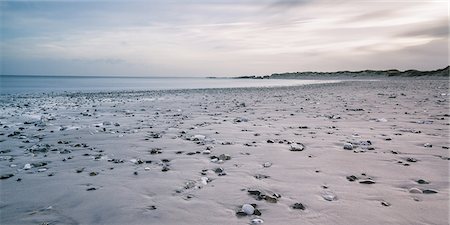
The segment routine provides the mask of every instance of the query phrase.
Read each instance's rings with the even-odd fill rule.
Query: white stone
[[[255,210],[255,209],[252,205],[248,204],[244,204],[242,207],[242,212],[246,213],[248,215],[253,215],[253,214]]]
[[[31,165],[32,164],[25,164],[23,168],[24,170],[28,170],[32,168]]]
[[[251,220],[251,224],[262,224],[265,222],[263,220],[259,218],[256,218]]]
[[[327,201],[333,201],[337,200],[337,196],[334,194],[329,192],[325,192],[327,193],[322,194],[323,199]]]
[[[201,177],[201,182],[203,185],[207,185],[207,184],[209,180],[209,178],[207,177]]]
[[[303,144],[294,143],[290,145],[290,150],[293,151],[303,151],[305,147]]]
[[[421,191],[423,190],[421,190],[417,188],[413,188],[415,187],[409,189],[409,193],[418,194],[424,193]]]

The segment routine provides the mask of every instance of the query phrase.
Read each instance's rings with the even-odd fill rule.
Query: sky
[[[16,0],[0,0],[0,67],[2,75],[55,75],[190,76],[220,76],[265,75],[275,73],[303,71],[325,71],[383,69],[408,69],[433,70],[449,65],[448,44],[449,2],[445,0],[230,0],[139,0],[50,0],[36,1]]]

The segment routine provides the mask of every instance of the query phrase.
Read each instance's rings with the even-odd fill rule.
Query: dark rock
[[[429,182],[425,180],[421,179],[420,179],[416,181],[418,184],[429,184]]]
[[[98,172],[91,172],[90,171],[89,176],[95,176],[99,174]]]
[[[361,181],[358,183],[365,184],[375,184],[376,182],[372,180],[363,180],[365,181]]]
[[[277,203],[277,199],[278,198],[274,197],[268,195],[265,195],[264,199],[268,202],[271,203]]]
[[[421,192],[424,194],[434,194],[438,193],[438,191],[431,189],[426,189]]]
[[[385,201],[383,201],[382,200],[381,205],[387,207],[391,206],[391,204]]]
[[[6,179],[10,178],[14,176],[14,174],[2,174],[0,177],[0,179]]]
[[[346,177],[348,181],[352,182],[356,180],[358,180],[358,178],[356,176],[352,175],[350,176],[348,176]]]
[[[305,206],[301,203],[296,203],[292,205],[291,208],[295,209],[304,210],[305,210]]]

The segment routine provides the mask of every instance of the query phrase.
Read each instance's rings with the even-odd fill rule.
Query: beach
[[[0,96],[0,210],[0,224],[298,224],[406,224],[435,224],[444,225],[449,223],[449,83],[447,78],[397,79],[382,78],[377,80],[345,80],[340,82],[286,87],[231,88],[118,92],[21,94]]]

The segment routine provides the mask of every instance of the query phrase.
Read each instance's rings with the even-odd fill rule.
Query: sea
[[[0,75],[0,94],[27,94],[40,93],[89,92],[122,91],[168,90],[185,89],[227,88],[262,87],[296,86],[301,85],[338,82],[330,80],[303,80],[281,79],[243,79],[221,78],[177,77],[129,77],[123,76],[119,77],[107,76],[44,76]]]

